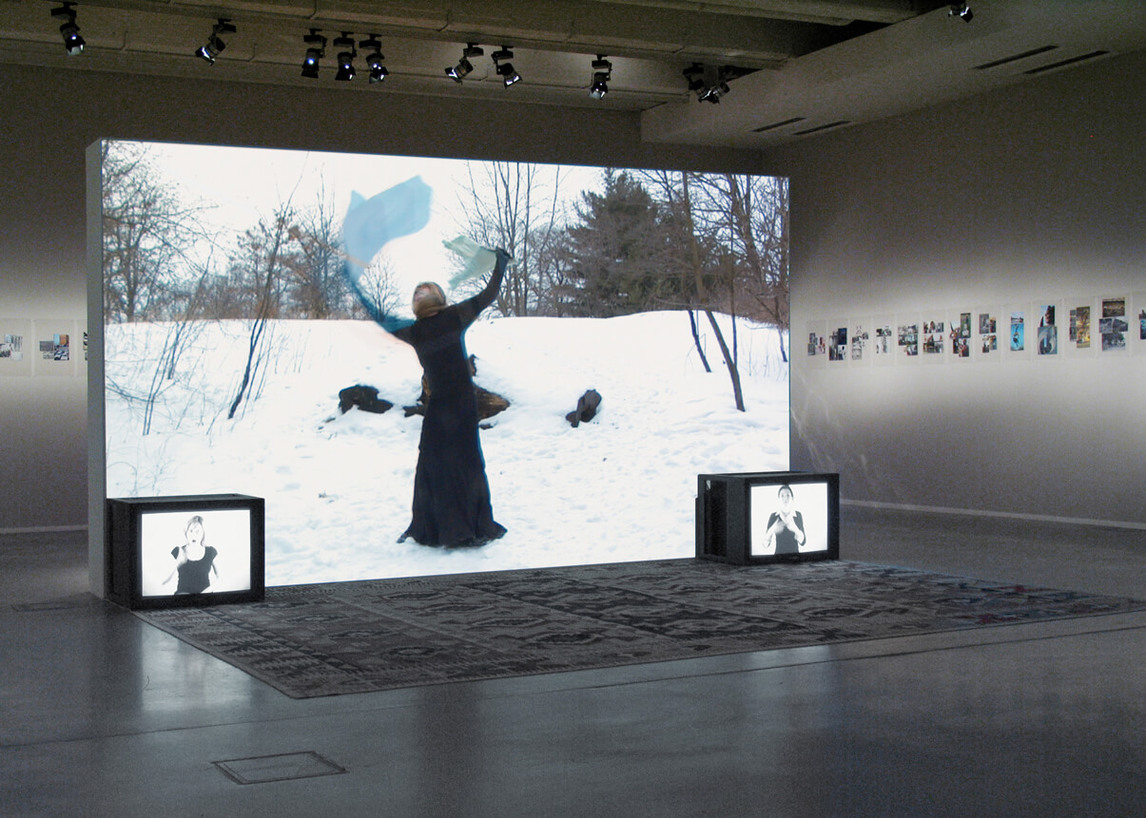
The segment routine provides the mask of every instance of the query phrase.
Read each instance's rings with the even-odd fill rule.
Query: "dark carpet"
[[[885,566],[839,561],[742,567],[697,560],[674,560],[269,588],[264,602],[136,612],[147,622],[273,686],[290,697],[301,698],[673,660],[1142,610],[1146,603],[1118,597],[996,583]]]

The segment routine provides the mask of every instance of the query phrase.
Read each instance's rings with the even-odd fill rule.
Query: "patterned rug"
[[[143,620],[239,668],[291,697],[302,698],[662,661],[1141,610],[1146,603],[1122,598],[994,583],[892,567],[839,561],[742,567],[695,560],[661,561],[270,588],[264,602],[136,612]]]

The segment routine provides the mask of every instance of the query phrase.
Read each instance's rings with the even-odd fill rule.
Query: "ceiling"
[[[753,148],[784,143],[1062,71],[1146,47],[1146,4],[1133,0],[970,0],[971,21],[950,14],[951,3],[928,0],[519,0],[399,0],[395,2],[355,0],[78,0],[74,20],[87,45],[81,55],[65,54],[54,0],[0,0],[0,62],[73,70],[109,71],[328,88],[360,93],[429,95],[639,112],[645,141]],[[377,34],[390,76],[377,85],[366,82],[365,48],[358,47],[355,81],[335,82],[335,39],[346,33],[357,43]],[[301,77],[301,65],[311,28],[328,40],[319,78]],[[193,55],[222,18],[235,27],[213,65]],[[457,63],[467,42],[483,47],[484,54],[461,84],[449,80],[444,69]],[[683,72],[694,65],[705,88],[725,80],[728,90],[716,105],[698,100]],[[612,63],[609,92],[603,99],[590,99],[591,62],[600,56]],[[489,56],[507,46],[522,81],[506,88]]]

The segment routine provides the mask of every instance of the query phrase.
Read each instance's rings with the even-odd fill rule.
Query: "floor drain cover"
[[[346,773],[345,769],[315,752],[314,751],[273,755],[213,762],[220,770],[235,782],[241,784],[249,784],[291,780]]]

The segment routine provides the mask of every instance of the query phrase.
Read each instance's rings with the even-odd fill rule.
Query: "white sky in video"
[[[309,151],[156,143],[148,142],[147,153],[164,178],[174,184],[180,199],[187,205],[201,203],[212,207],[203,217],[212,227],[223,232],[224,254],[235,237],[262,218],[270,218],[279,204],[288,200],[306,209],[325,198],[338,218],[345,215],[353,190],[368,198],[418,175],[433,189],[430,223],[419,233],[389,242],[385,249],[401,289],[412,289],[420,280],[449,279],[457,260],[441,243],[467,232],[468,224],[459,197],[468,198],[469,180],[468,165],[472,165],[477,183],[485,180],[484,162],[436,158],[333,153]],[[560,172],[561,199],[571,205],[579,200],[582,191],[602,187],[602,169],[595,167],[542,165],[540,182],[550,192],[554,175]]]

